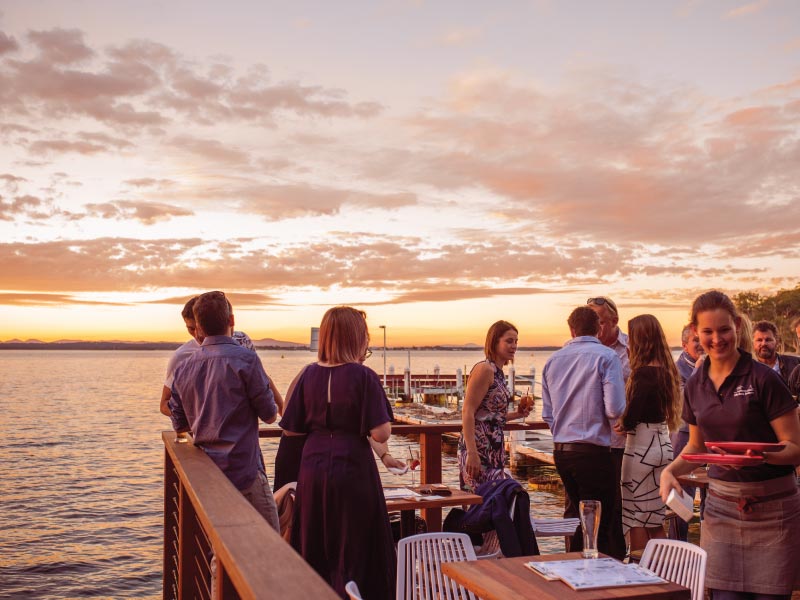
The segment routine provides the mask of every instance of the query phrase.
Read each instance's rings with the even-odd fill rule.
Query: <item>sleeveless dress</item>
[[[507,409],[511,396],[507,386],[503,372],[495,363],[487,359],[494,372],[494,378],[475,414],[475,429],[476,445],[481,464],[481,471],[477,478],[470,477],[466,471],[466,461],[467,451],[463,431],[458,441],[458,457],[460,485],[462,489],[474,492],[480,484],[488,481],[506,478],[505,465],[504,427],[506,422]]]
[[[280,424],[286,430],[308,434],[303,449],[298,478],[290,544],[334,589],[342,598],[348,598],[344,586],[353,579],[366,598],[393,598],[395,593],[396,558],[384,495],[376,464],[367,437],[372,428],[390,421],[392,416],[382,386],[375,372],[361,364],[350,363],[333,367],[311,364],[300,378]]]

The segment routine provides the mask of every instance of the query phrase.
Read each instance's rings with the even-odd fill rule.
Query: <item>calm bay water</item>
[[[157,411],[165,367],[171,351],[4,351],[0,353],[0,587],[0,598],[156,598],[161,596],[163,449],[159,432],[170,428],[169,420]],[[483,357],[481,352],[448,352],[416,351],[411,354],[412,373],[432,373],[437,364],[446,375],[460,368],[466,372]],[[298,351],[259,351],[264,366],[282,393],[302,366],[314,360],[314,354]],[[564,503],[561,492],[531,491],[532,510],[539,516],[559,517]],[[539,374],[550,352],[519,352],[516,372],[526,374],[533,365]],[[444,482],[457,486],[458,479],[455,455],[443,456]],[[407,352],[389,351],[386,364],[401,373],[408,360]],[[277,441],[261,441],[270,478]],[[412,440],[398,437],[391,440],[393,454],[403,458]],[[380,374],[383,370],[383,355],[379,350],[366,362]],[[385,483],[410,483],[410,475],[396,477],[381,470]],[[546,551],[561,548],[561,541],[551,537],[540,544]]]

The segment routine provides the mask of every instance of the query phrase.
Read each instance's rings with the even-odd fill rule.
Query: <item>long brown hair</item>
[[[632,373],[644,366],[653,363],[663,368],[657,370],[658,386],[666,392],[662,400],[664,404],[661,408],[666,417],[667,423],[671,431],[679,427],[682,408],[682,398],[680,390],[680,378],[663,330],[655,316],[648,314],[642,314],[628,321],[629,351],[629,360]],[[626,387],[626,394],[629,400],[635,392],[635,378],[631,375],[628,380]]]
[[[324,315],[320,325],[319,337],[318,360],[325,363],[336,364],[358,362],[363,359],[365,351],[369,342],[369,337],[365,312],[348,306],[339,306],[329,309]]]
[[[498,342],[505,332],[512,330],[518,334],[518,329],[508,321],[500,320],[491,325],[487,333],[484,349],[486,357],[493,362],[496,362],[496,347]]]

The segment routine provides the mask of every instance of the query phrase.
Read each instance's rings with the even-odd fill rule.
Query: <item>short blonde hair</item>
[[[320,325],[319,338],[318,358],[320,362],[334,364],[358,362],[362,360],[369,341],[369,337],[365,312],[348,306],[337,306],[328,310],[323,317]]]

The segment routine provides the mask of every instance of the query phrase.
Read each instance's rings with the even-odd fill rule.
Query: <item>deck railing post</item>
[[[419,433],[421,471],[420,480],[422,484],[441,483],[442,479],[442,434],[438,433]],[[426,521],[429,533],[441,531],[442,513],[442,508],[422,509],[422,517]]]
[[[178,575],[178,532],[179,490],[180,482],[175,470],[173,462],[169,454],[165,450],[164,485],[163,553],[163,572],[162,595],[164,600],[177,598],[179,586]]]

